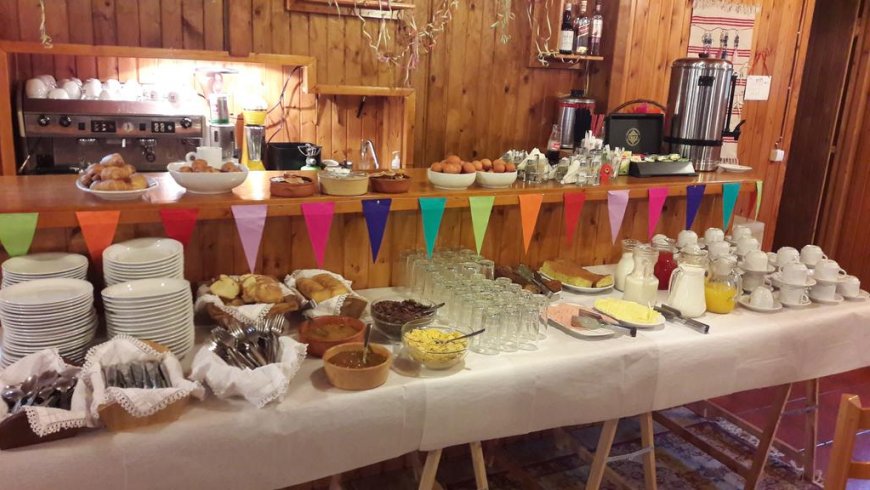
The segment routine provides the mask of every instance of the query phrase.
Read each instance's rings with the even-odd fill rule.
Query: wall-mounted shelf
[[[406,97],[414,94],[414,89],[410,88],[396,87],[371,86],[353,85],[335,85],[321,84],[313,87],[310,91],[310,93],[325,95],[371,96],[374,97]]]
[[[369,18],[393,20],[397,19],[400,12],[415,9],[416,5],[412,1],[396,2],[390,2],[388,10],[381,7],[387,3],[377,0],[286,0],[285,6],[288,11],[330,15],[347,15],[354,16],[359,15]]]
[[[562,54],[559,53],[547,56],[546,55],[545,59],[549,60],[565,62],[582,61],[604,61],[604,57],[602,56],[581,55],[567,54]]]

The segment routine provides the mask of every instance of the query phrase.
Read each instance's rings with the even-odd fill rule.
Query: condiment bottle
[[[614,287],[619,291],[624,291],[625,280],[629,273],[630,274],[634,267],[633,249],[641,243],[636,240],[632,239],[624,239],[622,242],[622,247],[623,253],[616,267],[614,275]]]
[[[625,279],[623,299],[648,306],[655,304],[658,285],[658,280],[653,273],[653,269],[656,262],[658,252],[650,246],[644,244],[642,245],[637,245],[632,252],[633,256],[634,266],[632,271]]]
[[[683,316],[690,318],[702,315],[706,310],[706,303],[704,290],[706,269],[706,251],[698,250],[698,253],[691,252],[681,252],[678,258],[678,265],[671,275],[669,283],[667,305],[679,310]]]
[[[714,259],[711,263],[708,276],[705,285],[705,298],[707,310],[714,313],[724,314],[732,311],[735,307],[739,293],[742,289],[742,280],[737,268],[737,259],[732,256],[725,256]]]
[[[677,267],[677,263],[674,257],[674,253],[676,249],[674,240],[663,236],[654,237],[652,246],[658,251],[658,257],[654,269],[654,273],[658,280],[658,290],[667,290],[672,272]]]

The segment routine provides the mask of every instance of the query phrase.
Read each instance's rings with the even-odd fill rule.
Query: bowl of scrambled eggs
[[[466,329],[452,326],[437,325],[418,320],[404,324],[402,331],[402,342],[411,358],[429,369],[442,370],[451,368],[463,361],[468,351],[469,339],[453,340],[471,332]]]

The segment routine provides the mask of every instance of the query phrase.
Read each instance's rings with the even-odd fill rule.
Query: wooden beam
[[[311,93],[326,95],[365,96],[396,97],[408,97],[414,93],[414,88],[372,86],[356,85],[341,85],[322,84],[314,85],[310,90]]]
[[[10,61],[10,56],[7,52],[0,50],[0,88],[3,92],[0,95],[0,114],[4,114],[8,117],[0,117],[0,164],[0,174],[5,175],[16,175],[16,160],[14,150],[14,143],[13,124],[14,118],[10,100],[11,92],[11,84],[9,67]]]

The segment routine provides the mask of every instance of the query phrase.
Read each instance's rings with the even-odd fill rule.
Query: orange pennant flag
[[[520,208],[525,253],[527,253],[535,228],[543,198],[543,194],[522,194],[518,196]]]
[[[77,219],[81,228],[83,236],[89,251],[92,261],[97,263],[101,262],[102,253],[108,246],[112,244],[117,226],[119,221],[120,211],[110,211],[76,212]]]

